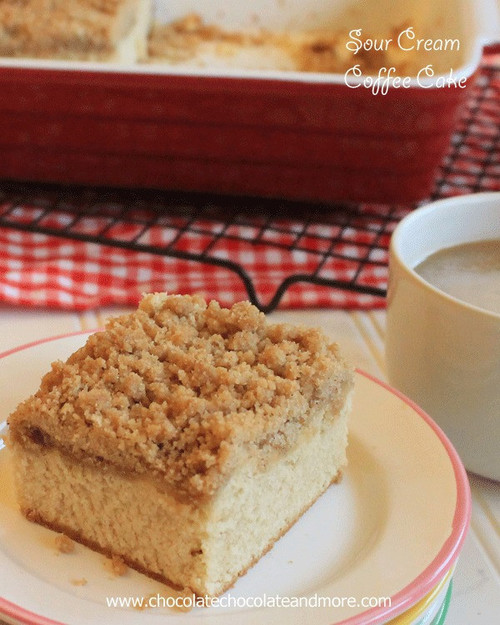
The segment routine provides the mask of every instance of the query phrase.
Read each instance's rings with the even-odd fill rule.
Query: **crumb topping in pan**
[[[25,444],[40,447],[55,445],[73,455],[138,473],[152,472],[176,491],[194,497],[212,494],[232,469],[249,456],[288,448],[295,442],[301,427],[315,410],[328,410],[334,416],[342,405],[352,384],[352,373],[339,355],[337,345],[330,342],[320,330],[281,324],[268,324],[264,315],[248,302],[239,302],[227,310],[214,301],[207,305],[203,297],[151,294],[144,297],[137,311],[109,321],[104,331],[93,334],[65,363],[58,361],[44,377],[37,393],[22,403],[10,417],[11,436]]]
[[[301,72],[344,73],[355,64],[359,64],[364,73],[376,73],[380,68],[394,65],[400,75],[407,72],[414,60],[411,54],[402,54],[395,49],[371,50],[362,49],[356,55],[346,46],[350,39],[348,31],[329,28],[306,30],[274,31],[261,27],[243,30],[230,30],[205,22],[199,14],[191,13],[180,19],[164,24],[154,23],[149,35],[147,62],[174,64],[189,62],[205,66],[204,53],[209,52],[210,63],[214,60],[210,51],[218,58],[230,60],[233,56],[235,68],[242,61],[241,53],[245,51],[250,54],[246,62],[251,69],[274,69],[282,71],[292,70]],[[364,34],[360,40],[371,40],[370,34]]]
[[[207,23],[199,13],[189,13],[166,24],[155,21],[150,0],[0,0],[0,56],[75,60],[131,62],[133,57],[138,62],[165,65],[185,63],[189,66],[206,67],[219,66],[245,69],[311,72],[343,73],[358,62],[364,73],[376,73],[380,67],[394,66],[400,75],[413,67],[413,55],[399,53],[393,48],[381,50],[363,49],[355,56],[347,47],[348,33],[331,26],[310,30],[297,28],[286,31],[267,29],[257,17],[253,27],[238,29],[228,29],[214,23]],[[134,51],[123,45],[134,28],[144,22],[144,31],[140,28],[139,40],[133,44]],[[367,33],[360,39],[372,39]]]

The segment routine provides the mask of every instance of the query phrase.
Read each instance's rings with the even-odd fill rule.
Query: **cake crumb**
[[[69,537],[64,534],[58,534],[55,538],[54,542],[58,552],[66,554],[73,553],[75,549],[75,545],[73,541]]]
[[[110,560],[110,565],[111,571],[113,575],[119,577],[124,575],[128,571],[128,567],[124,561],[122,557],[113,555]]]
[[[87,585],[88,582],[86,578],[80,578],[78,579],[71,579],[70,581],[72,585],[77,586],[83,586]]]
[[[188,588],[177,592],[175,596],[178,598],[174,611],[181,612],[189,612],[193,609],[195,600],[195,596],[191,590]],[[191,602],[182,600],[191,596]]]

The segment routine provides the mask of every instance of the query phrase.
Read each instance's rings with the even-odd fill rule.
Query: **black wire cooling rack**
[[[500,191],[500,65],[484,65],[476,78],[456,130],[451,140],[450,147],[442,163],[431,199],[436,199],[447,196],[485,191]]]
[[[0,183],[0,226],[102,244],[224,267],[238,274],[245,286],[250,300],[266,313],[273,310],[292,283],[303,282],[384,297],[386,282],[376,287],[367,277],[375,270],[386,271],[389,239],[395,225],[415,206],[397,206],[358,204],[328,206],[309,203],[186,193],[67,187],[6,181]],[[462,116],[440,170],[431,199],[485,190],[500,190],[500,66],[483,66],[473,86]],[[268,301],[262,302],[246,265],[216,254],[221,243],[246,245],[256,249],[277,249],[291,254],[304,252],[316,258],[307,271],[300,271],[290,263],[290,273],[279,283]],[[345,260],[352,267],[342,279],[328,277],[325,267],[338,260]],[[196,246],[186,245],[186,241],[198,241]]]

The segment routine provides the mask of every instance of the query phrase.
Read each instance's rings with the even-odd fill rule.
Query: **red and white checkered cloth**
[[[47,307],[71,310],[84,310],[106,305],[136,305],[143,292],[166,291],[173,293],[201,293],[208,299],[217,299],[223,306],[248,298],[245,286],[236,273],[223,267],[132,251],[99,244],[68,240],[45,235],[0,228],[0,301],[27,307]],[[313,255],[277,249],[254,250],[248,245],[242,246],[233,241],[228,243],[227,256],[245,268],[252,280],[260,302],[266,305],[284,279],[291,274],[311,272],[311,263],[318,261]],[[346,308],[371,308],[385,306],[384,298],[305,283],[297,283],[288,289],[280,303],[281,308],[325,307]],[[374,286],[384,287],[387,279],[385,267],[379,267],[367,280]],[[345,279],[345,261],[339,260],[335,266],[329,265],[329,278]]]

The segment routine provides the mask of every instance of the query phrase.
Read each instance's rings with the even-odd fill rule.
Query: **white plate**
[[[241,625],[258,623],[294,625],[313,619],[314,625],[333,624],[365,625],[385,622],[415,604],[441,580],[456,560],[468,527],[470,512],[470,495],[466,473],[452,446],[434,423],[422,411],[403,396],[359,371],[350,426],[349,464],[341,484],[332,486],[286,535],[224,597],[228,600],[250,598],[296,602],[316,596],[336,607],[256,608],[197,608],[185,614],[165,608],[131,609],[107,607],[106,597],[150,597],[165,587],[131,570],[124,577],[113,577],[104,565],[104,557],[78,545],[73,554],[57,554],[53,533],[24,519],[18,511],[14,497],[7,449],[0,449],[0,615],[26,623],[48,624],[55,621],[78,625],[97,623],[128,625],[160,623],[167,616],[168,623],[223,625],[237,621]],[[85,342],[86,333],[46,340],[0,355],[0,428],[17,403],[37,389],[41,376],[53,360],[64,359]],[[374,601],[386,597],[391,602],[367,609],[365,597]],[[85,586],[73,585],[72,580],[86,578]],[[356,606],[345,605],[351,596]]]

